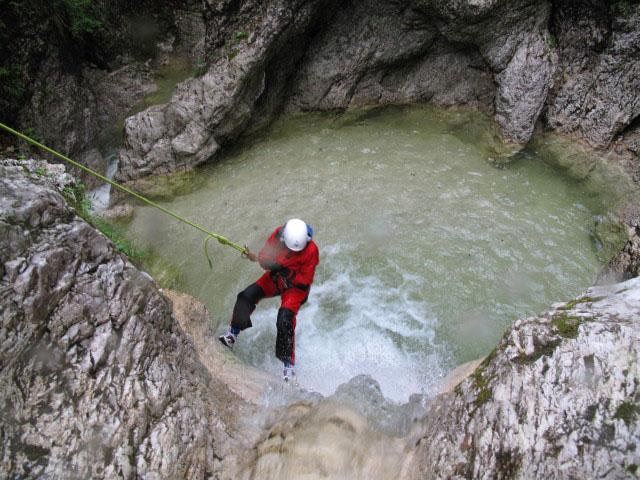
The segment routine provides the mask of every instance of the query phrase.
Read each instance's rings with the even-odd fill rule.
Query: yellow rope
[[[205,241],[204,247],[206,256],[211,268],[212,265],[207,250],[207,241],[212,237],[217,239],[221,244],[230,246],[243,253],[247,258],[251,259],[255,258],[251,253],[246,246],[242,247],[230,241],[226,238],[218,234],[212,233],[142,196],[123,186],[78,163],[21,133],[14,130],[0,122],[0,127],[26,141],[41,148],[50,153],[93,175],[117,188],[168,214],[175,218],[208,235]]]

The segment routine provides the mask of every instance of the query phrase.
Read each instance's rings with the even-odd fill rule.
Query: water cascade
[[[396,402],[406,402],[412,393],[434,394],[445,374],[457,365],[487,355],[512,320],[537,313],[554,302],[572,297],[591,285],[602,263],[591,233],[600,210],[598,200],[546,164],[537,152],[526,149],[500,161],[496,153],[492,122],[480,113],[461,110],[447,112],[423,106],[396,106],[330,114],[309,114],[280,120],[268,129],[242,141],[221,160],[199,171],[197,186],[189,193],[161,203],[168,208],[257,252],[273,229],[290,217],[300,217],[313,226],[322,257],[308,303],[300,310],[296,335],[297,369],[301,386],[327,396],[357,374],[369,374],[380,383],[384,396]],[[155,210],[140,205],[127,233],[144,247],[152,247],[182,271],[179,288],[207,305],[221,332],[226,328],[237,293],[260,276],[261,269],[225,248],[212,245],[213,270],[209,269],[202,252],[203,236]],[[252,316],[254,327],[241,334],[234,354],[254,365],[279,374],[281,366],[273,356],[277,299],[265,299]]]
[[[176,57],[170,59],[167,64],[158,69],[154,77],[155,89],[124,115],[116,120],[113,125],[101,134],[99,149],[104,158],[106,165],[105,177],[112,180],[117,170],[119,159],[119,151],[122,147],[124,142],[123,135],[123,126],[125,118],[141,112],[151,106],[168,102],[177,84],[192,76],[195,71],[187,57]],[[89,196],[92,200],[92,206],[97,212],[106,209],[109,205],[111,185],[105,183],[89,192]]]

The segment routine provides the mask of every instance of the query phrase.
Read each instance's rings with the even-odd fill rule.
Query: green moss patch
[[[138,247],[136,243],[131,241],[126,238],[120,227],[100,218],[94,217],[90,219],[90,223],[114,243],[118,249],[120,251],[132,259],[138,261],[143,260],[149,256],[149,252],[145,251]]]
[[[598,297],[585,297],[578,299],[573,300],[569,302],[565,305],[557,308],[559,309],[557,310],[569,310],[581,303],[595,303],[607,297],[605,296],[602,296]]]
[[[633,403],[629,402],[622,402],[618,407],[614,415],[614,419],[623,420],[627,426],[631,423],[640,412],[640,408]]]
[[[534,363],[539,359],[544,356],[550,356],[557,347],[561,344],[561,340],[558,339],[547,343],[541,344],[535,344],[535,348],[533,353],[529,354],[525,354],[524,352],[521,352],[519,357],[515,361],[521,364],[530,364]]]
[[[578,334],[579,327],[584,321],[582,317],[562,315],[555,315],[553,319],[549,324],[555,327],[557,333],[561,336],[567,338],[576,338]]]
[[[487,376],[485,374],[485,369],[488,364],[495,354],[496,350],[494,350],[478,367],[470,376],[473,380],[472,388],[477,391],[476,398],[474,402],[475,408],[473,412],[474,414],[476,409],[488,402],[492,397],[492,392],[489,384],[495,377],[495,375]]]

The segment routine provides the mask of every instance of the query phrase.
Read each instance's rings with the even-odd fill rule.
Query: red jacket
[[[302,290],[308,290],[313,281],[316,265],[319,265],[319,254],[318,249],[313,240],[309,241],[303,250],[296,252],[288,249],[280,239],[280,234],[282,227],[278,227],[267,240],[263,249],[259,252],[258,261],[263,268],[274,273],[281,273],[286,280],[288,286],[298,288]]]

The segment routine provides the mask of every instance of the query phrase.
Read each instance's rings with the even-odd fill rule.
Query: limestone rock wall
[[[505,138],[522,145],[529,140],[536,123],[583,140],[598,149],[614,148],[629,158],[627,171],[637,177],[640,59],[640,5],[636,2],[556,0],[371,0],[338,2],[334,0],[278,0],[273,2],[189,1],[179,9],[168,6],[172,20],[160,26],[142,17],[133,17],[120,31],[97,42],[97,51],[83,57],[53,39],[51,24],[33,25],[18,15],[25,28],[2,53],[12,56],[4,63],[26,66],[20,77],[29,88],[28,103],[21,108],[17,124],[31,129],[53,147],[102,172],[106,165],[97,146],[103,129],[153,89],[152,71],[170,54],[187,55],[203,74],[178,86],[171,101],[127,119],[118,180],[129,181],[151,174],[188,170],[208,160],[243,133],[260,127],[282,111],[331,110],[366,104],[424,101],[439,105],[480,107],[494,116]],[[147,43],[134,32],[158,29],[153,56]],[[82,177],[91,186],[95,180]]]
[[[312,110],[328,110],[356,105],[410,101],[431,101],[436,104],[449,106],[466,104],[491,106],[493,99],[493,87],[491,78],[478,51],[471,45],[467,48],[454,48],[441,38],[437,27],[427,16],[414,9],[407,2],[388,2],[377,0],[368,0],[361,2],[345,2],[323,30],[313,38],[295,74],[291,93],[287,101],[287,111]]]
[[[45,176],[38,172],[43,165],[6,161],[0,164],[0,393],[1,475],[6,477],[97,478],[276,478],[322,472],[329,478],[374,478],[379,474],[401,478],[628,478],[640,466],[640,408],[638,359],[640,352],[640,277],[612,285],[592,288],[574,301],[556,304],[540,315],[516,321],[484,362],[455,389],[427,401],[418,395],[407,404],[396,407],[385,400],[371,377],[356,377],[328,399],[305,395],[301,401],[271,412],[258,405],[263,394],[284,388],[268,375],[230,360],[231,353],[206,340],[215,336],[207,310],[190,297],[174,292],[162,293],[103,236],[76,215],[56,189],[70,185],[59,166],[45,167]]]
[[[638,102],[638,36],[640,32],[639,4],[624,2],[622,8],[601,0],[589,1],[584,8],[570,0],[482,0],[399,0],[391,2],[378,0],[336,2],[328,0],[301,3],[296,0],[281,0],[264,5],[248,1],[238,3],[210,2],[207,9],[207,49],[209,61],[207,73],[180,86],[169,104],[155,107],[128,119],[125,128],[126,145],[122,155],[118,179],[125,181],[151,174],[190,169],[214,157],[224,147],[245,131],[257,128],[281,112],[342,109],[358,105],[413,101],[425,101],[444,106],[465,105],[483,109],[493,114],[505,138],[522,145],[527,142],[540,119],[549,127],[588,141],[595,148],[607,148],[618,139],[632,156],[637,134]]]
[[[595,147],[606,147],[618,136],[638,126],[634,122],[640,114],[640,5],[636,2],[620,2],[556,0],[550,26],[554,34],[551,50],[557,53],[559,60],[553,86],[543,115],[545,124],[555,130],[583,139]]]
[[[432,403],[422,434],[413,440],[416,451],[409,478],[633,478],[640,464],[640,406],[638,361],[640,354],[640,277],[625,283],[589,289],[584,296],[565,304],[558,304],[538,316],[516,321],[506,333],[496,349],[471,376],[450,393],[441,396]]]
[[[15,81],[22,85],[24,101],[18,110],[2,112],[3,122],[36,137],[52,148],[103,174],[107,165],[100,148],[118,120],[147,95],[156,89],[153,79],[154,72],[163,65],[170,56],[189,57],[194,67],[204,60],[204,25],[203,10],[198,1],[185,2],[180,9],[171,6],[171,15],[146,10],[140,5],[125,10],[120,1],[103,8],[115,17],[109,22],[101,18],[104,27],[89,37],[69,38],[59,32],[54,20],[55,16],[43,10],[36,15],[24,6],[8,7],[10,13],[20,13],[10,20],[18,24],[11,28],[14,32],[0,50],[0,56],[8,50],[9,58],[0,58],[0,65],[19,69],[19,77]],[[99,181],[78,169],[72,173],[90,187],[97,185]],[[0,106],[4,104],[0,95]],[[14,2],[18,5],[26,2]]]
[[[211,158],[224,143],[228,143],[249,126],[258,104],[274,105],[268,98],[273,95],[273,87],[267,75],[267,67],[271,60],[282,66],[287,64],[283,57],[293,54],[286,47],[309,27],[323,1],[279,0],[262,4],[247,2],[241,5],[233,15],[217,4],[210,5],[208,14],[214,18],[238,16],[239,20],[221,23],[226,38],[220,39],[220,32],[212,30],[209,34],[222,43],[208,70],[203,76],[186,81],[179,85],[169,103],[151,107],[125,121],[125,146],[120,156],[120,166],[115,178],[121,181],[127,181],[155,173],[189,170]],[[290,73],[269,71],[276,76]]]
[[[22,164],[0,164],[0,355],[0,435],[1,477],[15,478],[209,478],[217,474],[223,457],[234,450],[235,409],[244,402],[213,378],[200,361],[192,341],[181,330],[172,313],[171,302],[156,289],[152,280],[133,266],[109,240],[76,215],[46,176],[27,172]]]

